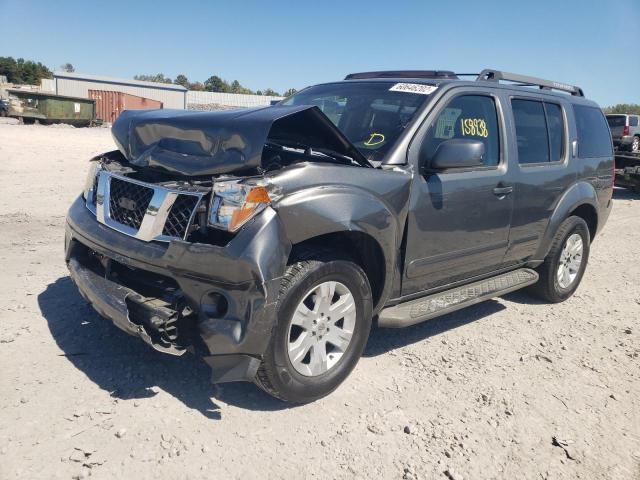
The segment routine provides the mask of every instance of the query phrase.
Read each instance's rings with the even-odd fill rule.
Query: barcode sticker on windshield
[[[388,90],[391,91],[397,91],[411,93],[421,94],[425,95],[429,95],[435,91],[437,87],[429,85],[422,84],[406,83],[397,83]]]

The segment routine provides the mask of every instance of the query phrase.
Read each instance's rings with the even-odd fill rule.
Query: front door
[[[504,146],[503,123],[499,99],[490,93],[468,92],[451,94],[439,102],[440,108],[430,115],[422,132],[418,134],[409,152],[409,159],[418,170],[419,162],[430,162],[442,142],[452,139],[469,139],[482,141],[485,148],[482,166],[416,174],[412,188],[408,225],[402,294],[407,295],[474,277],[501,268],[508,243],[510,223],[513,207],[513,195]]]

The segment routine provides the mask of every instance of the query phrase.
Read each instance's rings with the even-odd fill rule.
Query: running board
[[[534,270],[523,268],[469,284],[424,297],[409,301],[383,309],[379,314],[378,323],[379,327],[394,328],[399,328],[413,325],[484,301],[522,288],[537,282],[539,276]]]

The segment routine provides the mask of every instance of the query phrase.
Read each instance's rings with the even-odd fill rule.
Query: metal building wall
[[[216,92],[188,91],[187,96],[187,104],[201,105],[214,104],[235,107],[246,108],[264,106],[268,106],[272,100],[281,100],[285,97],[265,96],[241,94],[222,93]]]
[[[55,81],[54,79],[42,78],[41,81],[40,91],[44,92],[48,92],[55,93]]]
[[[158,87],[152,86],[119,83],[100,80],[76,78],[59,77],[54,75],[55,86],[57,95],[75,96],[78,97],[89,98],[88,90],[104,90],[121,92],[137,96],[156,100],[162,103],[165,108],[182,109],[186,108],[186,90],[179,90],[162,88],[160,83]]]

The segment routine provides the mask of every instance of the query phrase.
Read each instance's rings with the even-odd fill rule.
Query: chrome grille
[[[208,191],[194,187],[187,189],[146,183],[103,170],[99,170],[96,183],[87,197],[86,207],[95,214],[99,222],[115,230],[144,241],[170,241],[174,239],[186,239],[198,205]]]
[[[96,171],[96,174],[94,178],[92,188],[89,195],[87,199],[87,202],[92,204],[95,205],[96,199],[96,193],[98,189],[98,183],[99,175]]]
[[[200,199],[197,196],[180,194],[175,201],[172,206],[163,229],[163,235],[171,237],[184,238],[188,232],[188,229],[190,224],[196,207]]]
[[[145,215],[154,193],[154,189],[135,183],[128,182],[117,178],[112,178],[110,184],[110,196],[109,201],[110,217],[117,222],[135,229],[139,229]]]

